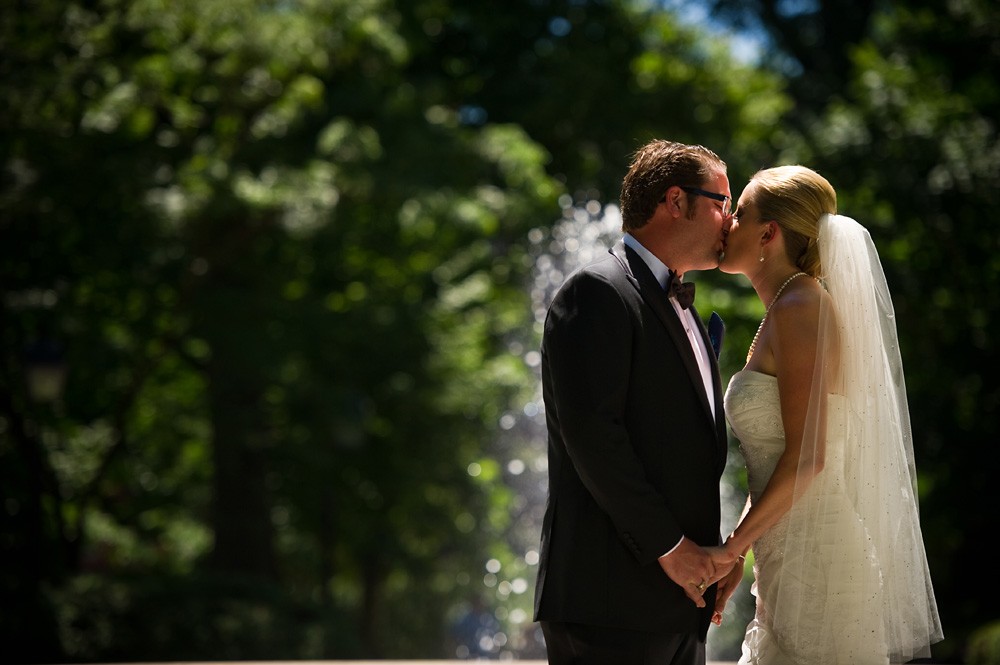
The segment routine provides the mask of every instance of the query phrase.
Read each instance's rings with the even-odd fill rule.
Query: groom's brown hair
[[[658,204],[668,189],[673,186],[692,187],[701,187],[718,173],[726,173],[726,164],[717,154],[701,145],[692,145],[657,139],[647,143],[635,152],[628,172],[623,180],[620,197],[620,208],[622,220],[622,231],[627,232],[643,227],[653,215]]]

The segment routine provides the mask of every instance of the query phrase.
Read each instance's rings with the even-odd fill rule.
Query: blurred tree
[[[634,150],[654,136],[704,144],[719,152],[735,170],[759,163],[767,152],[766,129],[789,104],[781,94],[782,79],[737,61],[731,52],[727,31],[720,29],[714,33],[685,27],[675,16],[652,4],[622,0],[552,0],[508,3],[502,13],[488,3],[436,1],[403,3],[404,32],[416,46],[407,79],[441,91],[442,102],[457,109],[466,123],[515,122],[552,154],[548,170],[569,187],[577,200],[617,201],[621,179]],[[430,71],[436,78],[433,84],[426,79]]]
[[[709,39],[642,3],[623,0],[486,3],[368,0],[186,0],[167,4],[155,0],[13,2],[0,21],[0,143],[4,154],[0,198],[2,316],[0,472],[4,490],[2,590],[23,612],[3,612],[0,624],[8,653],[20,661],[441,656],[448,610],[480,594],[492,605],[515,595],[522,618],[530,603],[531,564],[507,543],[514,529],[509,466],[490,451],[499,423],[522,412],[535,387],[528,362],[537,330],[525,285],[547,227],[581,207],[614,200],[630,152],[653,135],[707,144],[729,160],[734,179],[772,156],[771,130],[789,107],[779,78],[733,60],[723,39]],[[32,401],[25,382],[27,346],[59,342],[69,373],[65,391],[56,401]],[[747,294],[724,300],[743,318],[756,313]]]
[[[970,632],[999,617],[988,605],[1000,588],[993,578],[985,579],[974,599],[962,592],[962,564],[978,551],[978,534],[988,531],[995,520],[993,508],[981,498],[989,495],[993,482],[988,470],[1000,467],[1000,455],[994,447],[969,446],[966,442],[999,440],[1000,381],[987,369],[997,365],[997,352],[988,332],[1000,314],[1000,297],[993,285],[1000,281],[1000,240],[983,230],[983,213],[1000,207],[1000,144],[997,121],[1000,116],[1000,91],[994,78],[1000,63],[1000,8],[990,2],[961,3],[901,3],[879,16],[868,39],[851,52],[855,68],[842,100],[833,100],[814,136],[819,160],[846,189],[844,208],[867,220],[887,259],[886,274],[893,286],[907,375],[925,535],[947,639],[934,653],[950,662],[962,658]]]
[[[857,44],[869,34],[873,16],[881,4],[872,0],[705,0],[718,18],[740,30],[752,34],[763,32],[767,37],[767,45],[759,55],[763,64],[788,76],[789,91],[800,107],[797,113],[789,115],[786,121],[799,122],[809,116],[809,112],[822,107],[826,99],[843,91],[850,78],[852,69],[849,46]]]
[[[85,573],[166,575],[201,570],[254,582],[261,591],[286,583],[292,600],[351,611],[357,626],[331,642],[297,645],[294,653],[232,635],[219,641],[214,657],[429,652],[441,641],[443,606],[456,596],[453,570],[475,569],[503,514],[487,508],[501,487],[495,474],[470,474],[502,406],[525,383],[526,367],[500,356],[505,332],[519,323],[526,301],[517,273],[528,269],[517,243],[536,219],[556,216],[558,187],[542,170],[546,156],[514,126],[464,127],[456,114],[402,79],[409,48],[396,32],[394,12],[382,2],[235,2],[36,3],[16,8],[4,22],[4,78],[11,86],[2,108],[4,132],[3,258],[4,325],[4,483],[9,521],[4,544],[15,564],[4,574],[5,591],[37,605],[39,614],[3,614],[10,652],[25,660],[88,657],[160,658],[189,652],[182,616],[193,600],[131,585],[126,598],[84,611],[64,580]],[[48,334],[65,344],[70,381],[58,409],[32,405],[19,378],[25,369],[19,348]],[[177,613],[161,640],[97,630],[100,616],[125,613]],[[388,603],[394,596],[424,596],[429,590],[436,606]]]

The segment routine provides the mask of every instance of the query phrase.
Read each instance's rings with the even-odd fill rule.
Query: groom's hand
[[[712,553],[685,537],[676,548],[658,559],[660,566],[670,579],[680,586],[685,593],[700,609],[707,605],[702,596],[707,587],[729,572],[732,563],[722,571],[718,571]]]

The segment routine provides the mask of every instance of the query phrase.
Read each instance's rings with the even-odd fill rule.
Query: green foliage
[[[1000,204],[1000,144],[998,140],[996,86],[982,84],[998,64],[997,12],[983,3],[973,3],[928,21],[930,7],[898,8],[888,26],[854,53],[858,71],[852,97],[869,137],[864,151],[892,164],[907,164],[906,168],[878,170],[854,165],[852,175],[862,198],[860,211],[869,209],[879,237],[890,258],[886,271],[895,288],[900,329],[921,332],[901,336],[901,351],[909,361],[908,382],[918,468],[923,469],[923,515],[939,604],[953,639],[938,654],[958,656],[963,635],[983,617],[953,589],[961,581],[947,561],[966,559],[976,548],[974,535],[993,521],[993,515],[976,507],[993,482],[986,474],[958,474],[954,470],[996,467],[967,445],[953,445],[960,440],[996,440],[1000,387],[982,368],[996,364],[989,329],[1000,308],[994,285],[1000,277],[996,258],[1000,243],[989,234],[982,234],[982,214]],[[946,362],[922,368],[918,358],[948,358]],[[835,164],[859,152],[838,148]],[[865,205],[864,197],[886,202],[877,206]],[[998,460],[995,452],[987,452],[987,459]]]
[[[539,323],[547,295],[597,238],[591,227],[614,201],[631,151],[652,136],[706,144],[727,160],[734,194],[758,167],[800,160],[826,173],[841,193],[841,209],[871,226],[897,300],[931,562],[948,634],[964,635],[981,620],[950,577],[952,560],[968,560],[991,517],[972,507],[988,492],[980,448],[951,443],[996,439],[997,386],[980,368],[990,365],[998,246],[981,221],[997,205],[997,11],[987,2],[905,4],[825,3],[794,18],[774,13],[775,3],[755,3],[761,24],[775,35],[775,68],[733,60],[719,32],[687,27],[662,8],[629,0],[472,3],[443,0],[249,0],[38,2],[14,4],[0,21],[0,155],[0,294],[0,480],[4,489],[0,590],[22,611],[0,613],[0,632],[12,653],[27,647],[25,661],[452,656],[460,646],[449,632],[465,608],[486,608],[497,621],[497,651],[539,656],[530,616],[539,513],[544,499],[544,429],[536,376]],[[737,370],[763,308],[745,283],[710,271],[699,275],[699,308],[720,311],[729,325],[722,374]],[[55,349],[69,371],[65,389],[56,401],[34,401],[25,382],[31,351]],[[720,656],[731,655],[735,631],[714,641]],[[738,463],[732,463],[733,503],[743,495]]]
[[[408,50],[382,3],[303,3],[276,8],[269,3],[110,3],[45,10],[66,27],[32,66],[53,93],[46,100],[30,77],[19,78],[5,113],[20,132],[3,137],[11,152],[3,213],[10,243],[3,257],[6,310],[19,325],[5,329],[4,381],[11,389],[3,451],[17,534],[45,529],[46,542],[16,541],[17,567],[4,585],[20,596],[38,599],[43,583],[54,585],[53,604],[68,608],[92,601],[93,630],[58,634],[62,657],[113,657],[116,648],[145,657],[279,653],[301,653],[239,613],[259,614],[250,600],[232,600],[233,629],[167,647],[201,610],[173,613],[161,623],[164,642],[147,642],[107,632],[117,625],[110,595],[74,590],[88,570],[164,576],[226,570],[275,589],[274,604],[318,603],[347,617],[361,643],[327,640],[313,654],[436,652],[446,608],[465,593],[442,581],[442,572],[479,567],[478,554],[503,527],[505,490],[499,477],[472,479],[466,467],[480,458],[499,406],[523,389],[528,370],[497,355],[526,298],[518,286],[526,268],[515,242],[560,192],[544,171],[545,154],[516,127],[463,128],[447,108],[430,106],[398,86]],[[19,348],[42,335],[62,342],[71,377],[58,408],[34,407],[17,379],[25,370]],[[425,595],[424,579],[432,579],[436,611],[411,612],[409,638],[381,639],[411,594]],[[142,589],[126,579],[108,586],[133,599],[119,610],[164,619]],[[64,565],[31,570],[34,548],[59,552]],[[201,603],[196,584],[166,587]],[[56,50],[70,52],[69,66],[51,70],[44,58],[68,59]],[[37,456],[41,467],[24,474],[17,462]],[[51,638],[36,628],[21,638],[34,643]],[[25,12],[13,22],[22,28],[33,21]],[[4,634],[21,631],[12,618]]]
[[[1000,662],[1000,622],[994,622],[980,627],[969,637],[969,644],[966,655],[966,661],[971,665],[994,665]]]
[[[361,648],[346,614],[315,602],[291,599],[282,589],[251,580],[199,574],[179,576],[119,576],[106,574],[78,576],[69,584],[51,593],[51,602],[57,609],[58,636],[66,651],[73,654],[75,662],[136,661],[154,654],[159,658],[179,662],[202,659],[204,653],[214,653],[218,659],[246,660],[277,659],[318,659],[331,652],[359,653]]]

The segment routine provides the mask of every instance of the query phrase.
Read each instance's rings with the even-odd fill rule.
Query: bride
[[[746,462],[750,496],[740,521],[724,546],[728,558],[754,552],[756,613],[746,630],[741,664],[886,664],[930,655],[930,645],[943,638],[921,536],[909,419],[892,304],[877,253],[866,229],[852,219],[836,214],[836,192],[823,176],[802,166],[785,166],[757,172],[739,199],[721,270],[746,275],[767,308],[742,369],[732,377],[725,398],[726,415]],[[721,586],[714,620],[719,624],[722,610],[743,572],[738,564]]]

